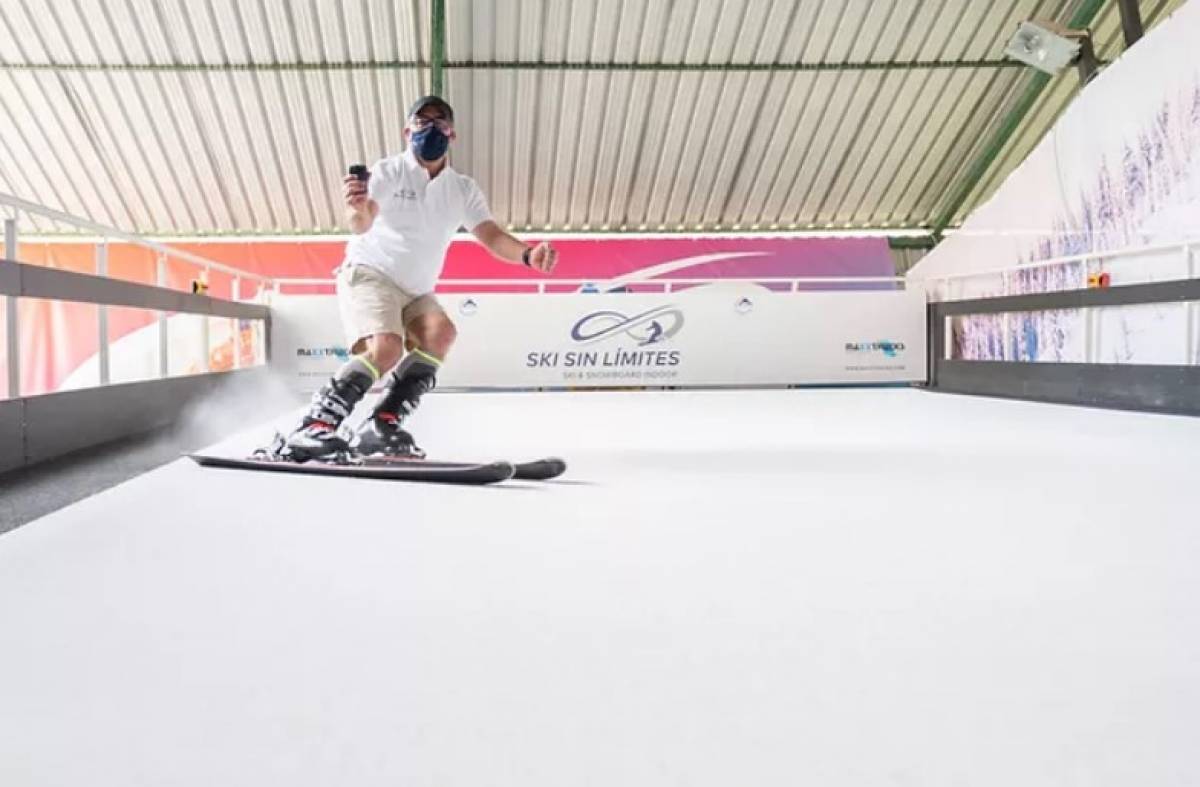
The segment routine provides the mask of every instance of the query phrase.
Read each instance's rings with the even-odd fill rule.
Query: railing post
[[[159,366],[160,378],[165,379],[169,377],[169,365],[168,346],[169,342],[168,331],[168,316],[165,312],[159,311]],[[166,259],[164,255],[160,254],[157,259],[156,272],[158,287],[167,287],[167,274]]]
[[[241,319],[235,317],[232,321],[233,330],[232,345],[233,351],[232,368],[236,370],[241,368],[242,345],[241,324]],[[240,302],[241,298],[241,281],[240,277],[233,277],[231,285],[231,299],[235,302]]]
[[[97,306],[99,385],[108,385],[110,381],[110,352],[108,322],[108,307],[102,304]],[[108,276],[108,248],[106,239],[100,239],[96,246],[96,275],[103,277]]]
[[[18,297],[9,294],[6,298],[6,330],[8,398],[20,397],[20,343],[18,313]],[[4,220],[5,259],[16,263],[18,253],[17,246],[17,220],[15,217]]]
[[[1190,301],[1185,303],[1186,315],[1185,361],[1185,365],[1200,365],[1200,349],[1197,344],[1200,339],[1197,334],[1200,333],[1197,316],[1197,303]],[[1191,246],[1185,244],[1183,248],[1184,260],[1188,280],[1196,278],[1196,257]]]
[[[1017,349],[1018,343],[1014,342],[1010,344],[1012,337],[1012,312],[1004,312],[1001,316],[1001,334],[1003,338],[1001,345],[1002,356],[999,360],[1005,361],[1012,360],[1017,360]],[[1004,296],[1012,294],[1011,280],[1009,274],[1001,273],[1002,286],[1001,291]]]
[[[206,372],[211,372],[211,338],[210,334],[211,318],[209,314],[201,314],[202,323],[201,328],[203,363],[203,370]],[[205,286],[205,294],[207,294],[207,286],[211,276],[210,270],[206,268],[202,275],[202,281]]]
[[[927,356],[927,385],[932,388],[937,387],[938,374],[941,364],[944,359],[944,345],[945,341],[944,326],[944,321],[939,319],[939,303],[926,301]]]
[[[1083,308],[1084,346],[1084,356],[1083,361],[1091,364],[1094,360],[1092,313],[1092,309]],[[1081,282],[1077,285],[1081,289],[1088,289],[1089,262],[1086,258],[1080,262],[1081,268]]]
[[[1084,332],[1084,343],[1085,347],[1084,358],[1085,363],[1096,363],[1099,355],[1098,318],[1098,310],[1093,308],[1084,308],[1083,312]],[[1081,289],[1089,289],[1089,265],[1090,257],[1085,257],[1081,262]],[[1097,270],[1103,264],[1102,258],[1097,257]]]

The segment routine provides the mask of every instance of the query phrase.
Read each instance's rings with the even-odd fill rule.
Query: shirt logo
[[[417,192],[412,189],[401,188],[393,192],[393,197],[400,199],[411,201],[416,201],[418,198]]]

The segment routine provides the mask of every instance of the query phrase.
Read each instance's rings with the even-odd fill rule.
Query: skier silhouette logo
[[[674,306],[663,306],[630,316],[611,310],[593,312],[580,319],[572,328],[571,335],[576,342],[588,344],[601,341],[622,334],[629,336],[641,346],[660,343],[676,335],[685,323],[682,312]]]
[[[642,344],[646,345],[656,343],[661,340],[664,330],[660,322],[655,320],[650,323],[650,333],[649,335]]]

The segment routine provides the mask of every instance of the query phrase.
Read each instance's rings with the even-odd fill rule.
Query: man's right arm
[[[369,230],[379,210],[378,204],[368,196],[367,183],[349,175],[344,178],[343,194],[346,207],[346,219],[352,234],[363,234]]]

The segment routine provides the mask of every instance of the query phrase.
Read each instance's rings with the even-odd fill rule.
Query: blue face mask
[[[449,137],[435,125],[430,125],[412,133],[410,138],[413,151],[417,157],[425,161],[436,161],[446,154],[449,144]]]

